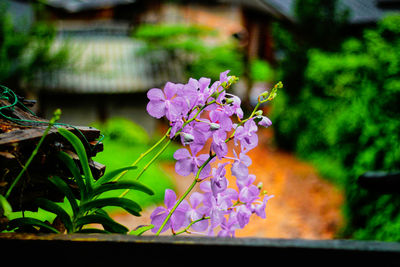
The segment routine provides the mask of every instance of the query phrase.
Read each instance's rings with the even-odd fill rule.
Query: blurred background
[[[394,241],[400,241],[400,194],[384,194],[366,190],[356,183],[358,177],[366,171],[397,171],[400,165],[400,0],[183,0],[179,1],[145,0],[57,0],[19,1],[1,0],[0,8],[0,83],[13,89],[19,94],[38,101],[33,110],[40,116],[49,118],[57,107],[63,110],[61,121],[75,125],[90,125],[101,129],[104,136],[104,151],[95,158],[110,170],[130,164],[164,132],[167,122],[154,120],[146,114],[147,90],[155,87],[162,88],[167,81],[186,83],[189,78],[209,77],[217,81],[220,72],[228,69],[241,80],[231,90],[242,98],[244,109],[249,110],[255,105],[259,93],[282,81],[284,86],[274,101],[263,108],[273,122],[273,127],[260,131],[260,145],[250,155],[253,159],[251,170],[269,193],[276,196],[268,203],[266,220],[254,220],[246,230],[238,231],[239,236],[322,239],[343,238]],[[188,182],[174,174],[172,154],[178,145],[176,143],[145,175],[143,182],[156,189],[156,196],[150,199],[136,193],[131,197],[149,208],[162,201],[165,188],[174,188],[179,191]]]

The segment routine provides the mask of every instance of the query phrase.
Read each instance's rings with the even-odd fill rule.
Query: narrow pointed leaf
[[[57,215],[63,223],[68,232],[72,232],[73,228],[70,216],[69,215],[65,210],[55,203],[46,199],[42,198],[38,198],[36,201],[39,207],[43,209],[53,213]]]
[[[150,224],[151,225],[145,225],[137,227],[136,229],[131,231],[131,232],[128,233],[131,235],[133,235],[140,236],[147,231],[152,229],[153,227],[154,229],[154,225]]]
[[[0,216],[1,216],[5,215],[3,216],[7,217],[11,214],[12,210],[12,208],[8,201],[7,200],[4,196],[0,194]]]
[[[135,181],[128,181],[124,182],[111,182],[103,184],[101,186],[94,188],[93,193],[92,191],[92,196],[96,196],[108,191],[122,189],[131,189],[140,191],[146,193],[150,195],[154,195],[154,191],[148,187],[139,182]]]
[[[63,128],[58,128],[58,132],[70,142],[74,148],[80,160],[80,161],[84,175],[86,179],[86,186],[87,184],[89,190],[87,191],[91,191],[91,187],[93,182],[93,180],[87,157],[86,151],[83,144],[77,136],[71,132]]]
[[[71,206],[72,210],[74,214],[77,214],[79,210],[78,204],[74,195],[71,189],[67,184],[67,183],[60,178],[58,177],[53,177],[48,179],[65,195]]]
[[[107,231],[113,233],[119,233],[123,234],[128,233],[129,229],[115,221],[109,217],[100,215],[88,215],[78,219],[76,222],[76,226],[79,227],[89,224],[101,224],[104,228]]]
[[[35,218],[23,217],[24,218],[19,218],[9,221],[7,229],[11,231],[12,230],[26,226],[36,226],[47,230],[54,233],[60,233],[58,230],[51,226]]]
[[[131,214],[136,216],[140,216],[141,207],[135,202],[129,199],[123,198],[112,197],[110,198],[105,198],[93,200],[85,203],[81,204],[80,208],[80,212],[83,213],[89,211],[93,209],[100,209],[104,207],[113,206],[120,207],[124,209]]]
[[[97,180],[95,184],[98,186],[99,186],[110,181],[116,176],[125,171],[126,171],[138,168],[136,167],[138,166],[128,166],[130,167],[125,167],[111,171],[107,173],[103,176]]]
[[[71,172],[79,188],[81,197],[81,200],[86,200],[87,198],[87,192],[85,183],[80,172],[73,159],[66,153],[62,151],[60,151],[58,155],[58,156],[66,165]]]

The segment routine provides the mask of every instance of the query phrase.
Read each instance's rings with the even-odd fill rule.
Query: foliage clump
[[[371,170],[393,171],[400,167],[400,141],[399,137],[400,117],[400,38],[398,27],[400,16],[392,15],[381,20],[375,29],[365,30],[362,38],[351,38],[342,43],[340,50],[331,52],[320,49],[310,49],[306,55],[308,63],[304,71],[304,82],[298,94],[282,93],[275,103],[273,116],[277,133],[277,141],[293,149],[300,155],[314,162],[324,175],[331,178],[344,188],[346,196],[345,212],[348,225],[343,234],[359,239],[399,240],[400,214],[397,208],[400,203],[400,196],[384,195],[368,192],[357,185],[356,180],[362,173]]]

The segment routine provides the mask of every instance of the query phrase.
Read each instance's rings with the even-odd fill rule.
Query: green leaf
[[[12,230],[26,226],[36,226],[47,230],[54,233],[60,233],[58,230],[51,226],[35,218],[23,217],[24,218],[19,218],[9,221],[8,226],[8,230]]]
[[[84,175],[86,179],[86,184],[88,187],[88,191],[91,191],[93,180],[92,175],[88,161],[87,155],[84,146],[81,141],[76,135],[69,131],[63,128],[58,128],[58,132],[70,142],[74,148],[80,160],[80,161]]]
[[[65,210],[55,203],[49,200],[42,198],[38,198],[36,201],[39,207],[55,214],[60,218],[68,232],[72,232],[73,228],[70,216],[69,215]]]
[[[78,167],[76,165],[73,159],[66,153],[62,151],[60,151],[58,155],[58,156],[66,165],[71,172],[79,188],[81,197],[81,200],[86,200],[87,198],[87,191],[86,186]]]
[[[114,177],[123,172],[126,171],[130,170],[135,169],[138,167],[136,166],[128,166],[130,167],[125,167],[111,171],[107,173],[96,181],[96,185],[98,185],[98,186],[108,182],[114,178]]]
[[[106,231],[113,233],[119,233],[123,234],[128,233],[129,229],[115,221],[112,218],[98,214],[96,215],[89,215],[79,218],[76,222],[76,227],[80,227],[87,224],[93,224],[93,223],[102,225]]]
[[[60,178],[56,176],[48,179],[66,196],[71,206],[72,210],[74,214],[77,214],[79,210],[78,204],[76,200],[75,196],[72,191],[68,184]]]
[[[154,191],[148,187],[139,182],[135,181],[126,181],[122,182],[111,182],[103,184],[98,187],[95,187],[92,193],[92,196],[96,196],[108,191],[122,189],[131,189],[141,191],[150,195],[154,195]]]
[[[130,232],[128,233],[131,235],[141,236],[143,233],[154,228],[154,225],[151,224],[149,225],[138,226],[135,230],[133,230]]]
[[[123,198],[112,197],[110,198],[105,198],[93,200],[82,204],[80,207],[80,213],[84,213],[93,209],[99,209],[104,207],[113,206],[120,207],[124,209],[131,214],[136,216],[140,216],[141,207],[135,202],[129,199]]]
[[[0,194],[0,216],[5,215],[3,216],[7,217],[11,214],[12,210],[12,208],[8,201],[7,200],[4,196]]]

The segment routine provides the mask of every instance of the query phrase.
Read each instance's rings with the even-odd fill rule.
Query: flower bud
[[[228,79],[229,86],[230,85],[237,82],[239,79],[237,76],[230,76],[228,77],[229,81]]]
[[[263,183],[261,182],[259,182],[257,186],[258,189],[261,190],[263,186]]]
[[[265,126],[263,127],[267,128],[272,125],[272,123],[270,119],[268,117],[264,116],[258,116],[262,119],[258,122],[258,125]]]
[[[256,116],[261,116],[263,113],[263,111],[261,110],[257,110],[255,113]]]
[[[182,138],[183,136],[183,141],[182,141],[184,145],[186,145],[192,143],[194,140],[194,136],[190,134],[186,133],[181,133]]]
[[[225,98],[226,104],[230,104],[234,103],[234,99],[230,98],[226,98],[226,100]]]
[[[213,131],[220,129],[220,125],[216,123],[210,123],[210,130]]]

